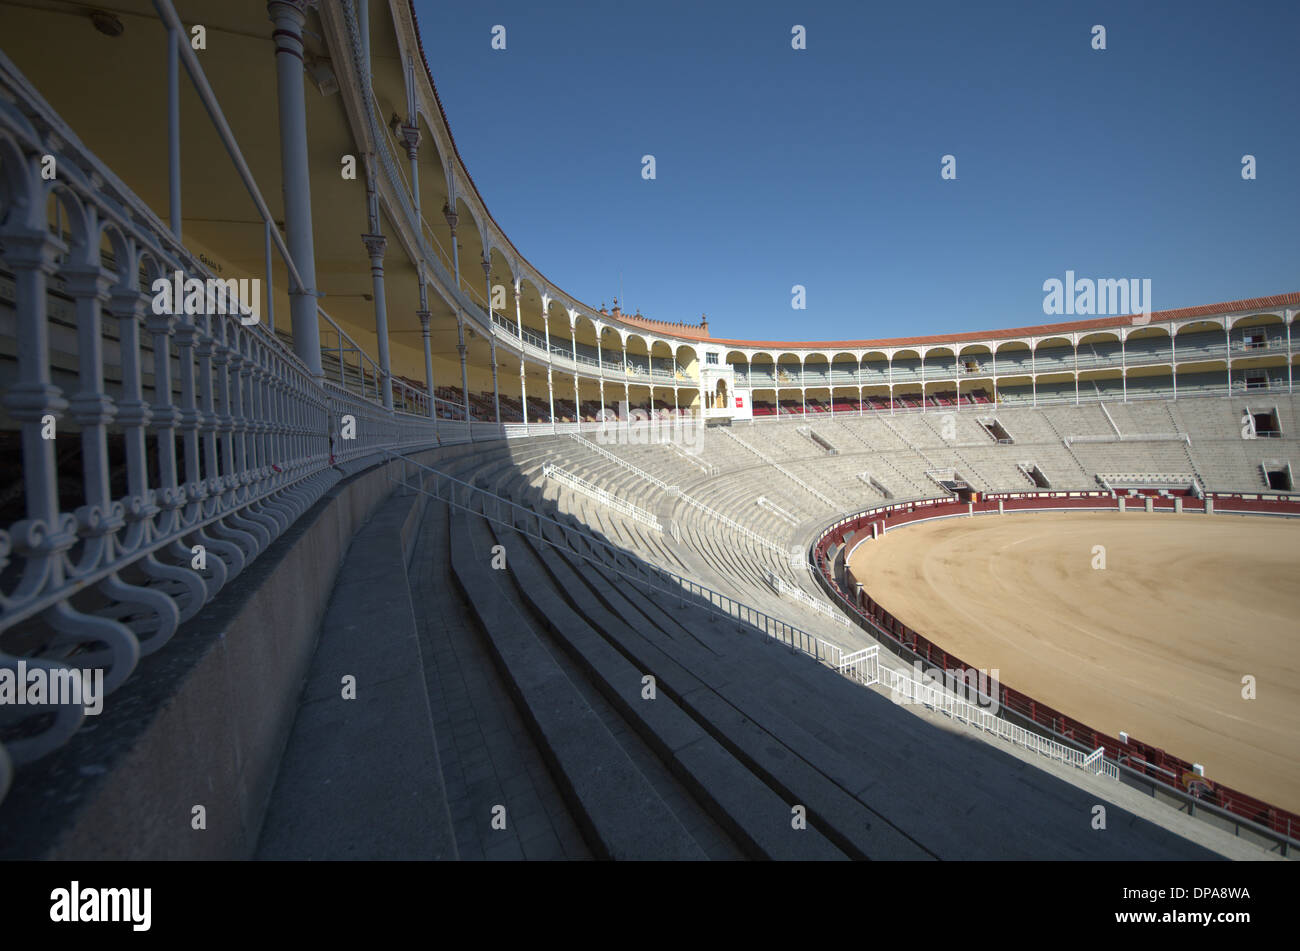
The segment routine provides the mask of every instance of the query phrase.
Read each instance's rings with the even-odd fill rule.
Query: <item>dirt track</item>
[[[1296,812],[1300,805],[1300,522],[1256,517],[1129,513],[1017,513],[953,519],[900,528],[857,548],[850,567],[871,595],[901,620],[972,666],[1001,669],[1001,681],[1112,736],[1122,731],[1204,766],[1208,777]],[[1242,699],[1242,677],[1255,676],[1257,700]],[[1105,570],[1093,569],[1096,545],[1105,546]]]

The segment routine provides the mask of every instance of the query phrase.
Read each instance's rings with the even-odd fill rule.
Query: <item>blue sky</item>
[[[1027,2],[679,3],[479,2],[453,6],[416,0],[425,48],[457,144],[491,213],[532,263],[561,288],[593,306],[613,302],[622,279],[625,306],[655,319],[694,321],[707,312],[713,335],[765,339],[841,339],[985,329],[1047,322],[1042,283],[1052,277],[1150,278],[1155,310],[1300,290],[1300,83],[1294,66],[1300,2]],[[807,27],[807,50],[791,49],[792,25]],[[1257,180],[1242,181],[1242,155],[1256,156]],[[807,287],[807,309],[791,309],[791,286]],[[1091,49],[1092,25],[1105,25],[1107,50]],[[956,158],[956,181],[939,177],[944,154]],[[506,51],[490,49],[495,24],[506,26]],[[655,155],[657,179],[640,177],[644,154]]]

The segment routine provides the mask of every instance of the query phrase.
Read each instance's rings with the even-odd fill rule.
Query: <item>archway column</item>
[[[571,358],[573,362],[575,370],[575,381],[576,381],[578,362],[576,348],[576,312],[569,310],[568,315],[570,328],[571,346]]]
[[[1291,325],[1295,316],[1294,313],[1284,310],[1283,315],[1286,327],[1287,335],[1287,358],[1288,380],[1288,393],[1292,393],[1292,380],[1293,376],[1292,365],[1293,356],[1292,351]]]
[[[1231,361],[1232,359],[1230,326],[1228,320],[1225,318],[1224,328],[1225,332],[1225,344],[1226,356],[1225,360],[1226,376],[1226,395],[1231,397],[1232,393]]]
[[[384,405],[386,409],[393,410],[393,388],[392,384],[383,261],[386,248],[386,238],[380,233],[368,233],[361,236],[370,259],[374,300],[375,322],[380,366],[382,395]]]
[[[526,362],[521,354],[520,362],[521,404],[525,434],[528,432],[528,410],[526,384]]]
[[[1073,342],[1074,364],[1074,372],[1076,396],[1076,406],[1080,405],[1079,376],[1078,354],[1079,342],[1077,334]]]
[[[420,142],[420,132],[414,115],[408,115],[409,122],[401,126],[401,134],[405,144],[411,173],[411,183],[410,190],[414,210],[417,222],[421,220],[421,213],[419,182],[418,149]]]
[[[1037,382],[1036,371],[1036,344],[1031,344],[1031,393],[1032,405],[1036,407],[1037,403],[1036,398],[1036,386]]]
[[[1126,334],[1121,334],[1121,364],[1122,386],[1122,394],[1124,402],[1127,402],[1127,377],[1126,354]]]
[[[522,335],[521,303],[520,299],[521,283],[517,278],[514,283],[514,288],[516,308],[516,320],[520,343],[521,351],[524,343]]]
[[[458,309],[457,318],[458,340],[457,348],[460,362],[462,385],[462,398],[465,421],[468,425],[471,421],[467,369],[467,350],[464,331],[464,315]]]
[[[437,418],[436,399],[431,354],[431,345],[430,326],[431,314],[427,309],[422,309],[416,312],[421,328],[423,352],[425,365],[426,383],[429,399],[429,415],[434,421],[436,434]]]
[[[548,400],[550,421],[553,433],[555,430],[554,392],[553,383],[552,368],[548,365],[547,372]]]
[[[304,0],[271,0],[266,7],[275,27],[272,36],[275,46],[276,74],[286,242],[292,261],[302,283],[298,286],[290,285],[291,325],[295,352],[317,379],[323,378],[320,351],[306,119],[304,63],[302,33],[308,5]]]
[[[494,398],[495,422],[499,428],[502,424],[500,408],[500,400],[498,376],[497,348],[494,336],[489,338],[491,349],[492,371]]]
[[[453,273],[455,284],[455,290],[457,294],[461,293],[457,231],[459,216],[454,209],[455,194],[453,188],[453,193],[449,195],[448,200],[443,209],[444,217],[449,227],[453,256]]]

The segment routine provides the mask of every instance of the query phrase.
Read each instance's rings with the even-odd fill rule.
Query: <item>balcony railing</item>
[[[108,702],[143,657],[163,649],[178,629],[266,549],[343,475],[345,463],[434,445],[434,422],[426,416],[385,409],[377,399],[375,364],[322,312],[322,318],[338,331],[339,382],[318,379],[269,329],[214,290],[216,279],[133,192],[87,148],[0,51],[0,171],[7,212],[0,234],[5,266],[14,276],[15,365],[3,401],[22,438],[21,518],[0,530],[0,668],[39,667],[71,676],[102,670]],[[80,727],[86,712],[82,703],[52,703],[5,707],[0,762],[27,763],[58,748]],[[154,307],[153,281],[177,275],[204,283],[205,298],[195,314]],[[38,172],[42,155],[59,156],[58,220],[47,212],[47,189]],[[71,352],[76,368],[56,368],[50,344],[58,319],[75,323],[75,334],[59,334],[59,347]],[[52,314],[51,284],[60,284],[70,304],[62,318]],[[403,408],[419,407],[421,397],[400,386]],[[266,209],[255,184],[246,180],[259,211]],[[236,145],[227,143],[238,167],[247,172]]]

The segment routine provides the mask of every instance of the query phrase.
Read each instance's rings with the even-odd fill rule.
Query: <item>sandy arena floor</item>
[[[972,666],[1000,669],[1000,681],[1113,736],[1121,731],[1204,766],[1207,777],[1300,813],[1300,522],[1260,517],[1128,513],[1023,513],[948,520],[904,527],[858,547],[850,567],[869,593],[905,623]],[[1242,699],[1242,677],[1256,677],[1256,700]],[[1093,569],[1096,545],[1105,546],[1105,570]]]

